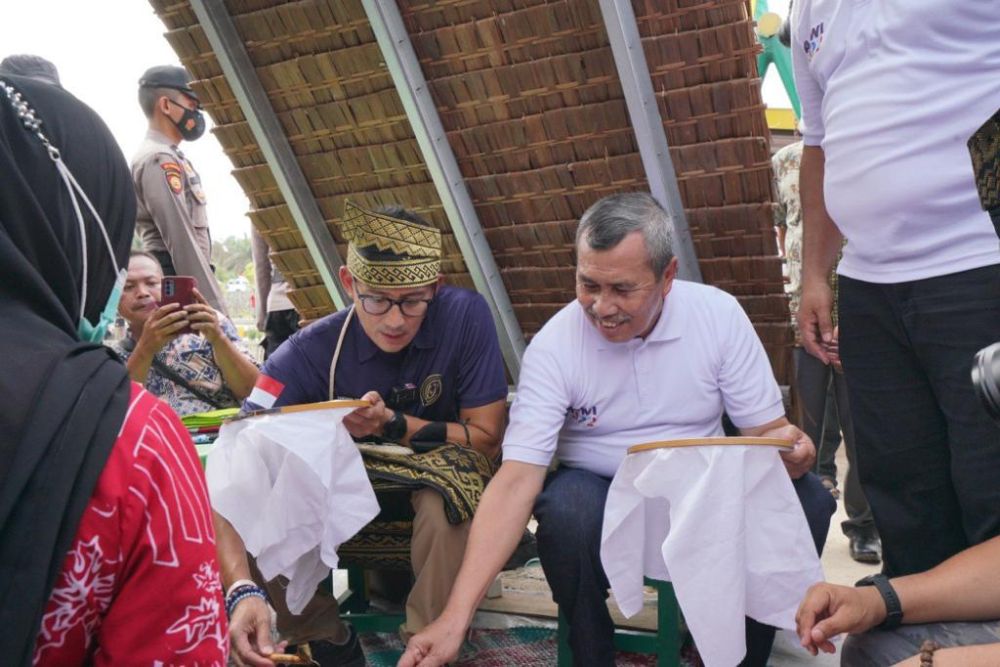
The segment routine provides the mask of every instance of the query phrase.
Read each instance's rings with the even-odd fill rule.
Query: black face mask
[[[190,109],[168,98],[168,102],[183,109],[183,113],[179,121],[173,121],[178,130],[185,141],[194,141],[198,139],[203,135],[206,128],[205,120],[202,112],[198,109]]]

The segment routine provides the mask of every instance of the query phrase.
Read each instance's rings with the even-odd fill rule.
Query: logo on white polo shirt
[[[810,29],[808,38],[803,43],[803,48],[808,60],[812,60],[822,45],[824,34],[824,22],[820,22]]]
[[[566,411],[567,417],[578,425],[582,425],[588,428],[596,426],[598,415],[597,406],[595,405],[590,407],[582,406],[578,408],[568,407]]]

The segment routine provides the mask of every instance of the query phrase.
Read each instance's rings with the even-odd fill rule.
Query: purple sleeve
[[[506,398],[507,394],[507,385],[504,365],[492,316],[484,299],[478,293],[471,302],[467,312],[463,331],[462,350],[459,358],[458,401],[460,408],[475,408]]]

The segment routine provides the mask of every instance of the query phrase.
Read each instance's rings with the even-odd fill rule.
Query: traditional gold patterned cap
[[[347,265],[354,277],[371,287],[380,288],[418,287],[433,283],[437,280],[440,270],[441,244],[441,232],[435,228],[379,212],[369,211],[348,201],[345,205],[345,214],[341,224],[342,233],[349,243]]]

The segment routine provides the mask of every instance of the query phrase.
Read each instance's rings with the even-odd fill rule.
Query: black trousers
[[[265,321],[265,335],[261,343],[264,349],[264,356],[265,360],[286,340],[299,329],[299,314],[293,309],[274,311],[267,313]]]
[[[825,461],[832,462],[839,441],[826,436],[831,421],[835,422],[834,429],[842,430],[848,461],[848,469],[845,477],[844,500],[848,519],[840,524],[844,535],[875,536],[875,528],[871,510],[860,483],[856,458],[856,447],[845,376],[811,355],[802,348],[798,347],[794,350],[796,381],[802,408],[802,429],[813,441],[817,448],[817,474],[827,474],[823,467]],[[836,476],[836,469],[833,465],[832,476]],[[832,401],[833,410],[827,409]]]
[[[874,284],[842,277],[839,286],[840,345],[855,432],[860,479],[883,543],[884,571],[891,577],[927,570],[963,549],[1000,534],[1000,434],[979,403],[969,377],[975,352],[1000,338],[1000,264],[929,279],[895,284]]]

